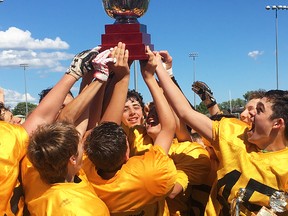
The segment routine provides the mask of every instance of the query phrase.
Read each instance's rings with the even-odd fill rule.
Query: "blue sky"
[[[173,58],[173,72],[184,93],[192,103],[194,99],[194,95],[191,89],[194,71],[197,79],[205,82],[211,87],[218,102],[228,101],[230,99],[243,98],[243,94],[250,90],[263,89],[276,89],[275,50],[275,11],[265,9],[265,5],[288,5],[286,0],[279,1],[257,0],[225,0],[213,1],[187,0],[177,1],[151,0],[146,14],[138,19],[140,23],[147,25],[147,29],[156,50],[168,50]],[[106,15],[100,0],[85,0],[81,1],[51,0],[47,1],[31,0],[4,0],[0,5],[0,87],[4,89],[6,103],[12,107],[25,99],[24,70],[18,64],[25,63],[30,64],[26,71],[26,78],[28,97],[28,102],[38,103],[38,94],[41,90],[52,86],[58,81],[69,65],[73,57],[77,53],[100,44],[105,24],[111,24],[115,21]],[[287,89],[288,83],[288,10],[278,10],[278,29],[279,89]],[[138,70],[137,90],[143,94],[145,102],[152,100],[150,94],[146,87]],[[190,52],[197,52],[198,56],[193,64],[193,59],[188,57]],[[80,82],[76,83],[72,90],[75,96],[78,91]],[[132,68],[130,88],[134,88],[134,73]],[[201,101],[197,96],[196,105]]]

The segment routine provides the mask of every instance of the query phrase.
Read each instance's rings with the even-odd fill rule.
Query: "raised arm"
[[[220,110],[215,98],[214,99],[213,93],[209,87],[206,83],[199,81],[197,81],[192,84],[192,89],[200,98],[207,108],[211,116],[219,114],[223,113]]]
[[[109,101],[107,106],[101,119],[101,122],[108,121],[114,122],[120,125],[127,94],[129,83],[130,73],[130,69],[128,63],[129,52],[125,48],[125,44],[121,42],[119,42],[117,47],[114,48],[112,52],[111,56],[116,59],[116,63],[110,66],[110,70],[114,72],[114,75],[112,79],[115,79],[115,86],[114,86],[111,98]]]
[[[211,120],[206,116],[192,109],[192,108],[187,100],[183,94],[179,89],[173,82],[165,70],[159,70],[157,67],[156,72],[156,73],[160,82],[160,84],[164,91],[167,99],[179,118],[182,119],[185,123],[198,132],[208,140],[211,141],[212,139],[212,120]]]
[[[180,119],[174,111],[172,107],[171,109],[172,109],[176,124],[176,128],[175,132],[176,138],[177,138],[179,142],[189,141],[193,141],[192,140],[190,133],[190,130],[189,132],[185,123],[184,123],[182,119]],[[176,85],[180,90],[182,93],[182,91],[176,80],[175,76],[174,76],[172,68],[173,59],[172,57],[167,50],[162,50],[164,51],[159,51],[160,56],[161,55],[163,63],[163,65],[171,79]],[[187,98],[186,98],[189,104],[192,106]],[[164,94],[165,96],[165,91]]]
[[[175,132],[175,120],[171,109],[164,95],[162,90],[159,86],[154,76],[155,69],[162,70],[165,72],[165,70],[162,64],[161,56],[157,52],[155,56],[151,51],[147,45],[147,53],[149,57],[148,61],[141,61],[141,72],[144,80],[146,84],[149,89],[152,96],[161,126],[161,130],[154,141],[154,146],[159,145],[165,150],[166,154],[168,154]]]
[[[73,123],[82,136],[84,134],[87,128],[88,123],[89,111],[90,106],[93,99],[107,80],[109,75],[109,72],[107,64],[114,60],[107,57],[111,54],[111,50],[105,50],[97,55],[92,61],[92,64],[94,69],[93,73],[89,73],[83,76],[81,84],[81,91],[79,95],[71,102],[63,108],[57,120],[64,120]],[[93,107],[94,110],[97,107]],[[98,103],[99,105],[102,101]]]
[[[92,49],[84,51],[76,55],[73,60],[68,70],[60,80],[46,96],[29,116],[23,124],[23,126],[26,130],[28,134],[31,134],[39,125],[54,122],[57,115],[61,107],[66,96],[73,85],[78,80],[85,74],[92,71],[92,67],[89,62],[99,53],[97,48]]]

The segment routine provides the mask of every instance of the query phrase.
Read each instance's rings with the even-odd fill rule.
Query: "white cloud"
[[[63,52],[40,52],[38,53],[32,50],[2,50],[4,51],[0,51],[0,66],[6,67],[13,66],[19,66],[19,64],[25,63],[32,67],[39,68],[43,67],[48,68],[56,68],[60,66],[62,66],[61,65],[60,61],[67,60],[72,60],[74,54],[71,54]]]
[[[69,47],[68,43],[64,41],[62,41],[60,37],[56,37],[55,40],[53,40],[48,38],[44,38],[43,40],[38,39],[34,39],[29,31],[24,31],[15,27],[11,27],[6,31],[0,31],[0,49],[68,49]]]
[[[25,94],[22,94],[16,91],[7,89],[4,89],[4,99],[5,105],[10,107],[12,109],[20,102],[24,102],[26,101]],[[37,103],[38,102],[36,98],[33,98],[28,92],[27,94],[27,102],[33,103]]]
[[[56,72],[62,72],[66,70],[68,66],[63,66],[62,62],[67,60],[71,61],[74,56],[74,54],[59,51],[57,50],[64,49],[68,49],[69,45],[58,37],[54,40],[47,38],[42,40],[38,39],[34,39],[29,31],[24,31],[15,27],[11,27],[6,31],[0,31],[0,67],[11,67],[15,66],[19,67],[19,65],[24,63],[29,65],[29,68],[44,68]],[[51,51],[52,49],[57,51]],[[48,53],[47,50],[51,50]]]
[[[250,51],[248,54],[248,56],[254,59],[257,59],[259,56],[264,54],[264,51],[260,51],[256,50],[254,51]]]

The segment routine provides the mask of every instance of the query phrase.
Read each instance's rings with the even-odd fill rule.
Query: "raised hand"
[[[161,59],[160,55],[151,51],[149,46],[147,46],[146,49],[146,53],[148,56],[148,60],[141,60],[140,62],[141,72],[144,79],[150,77],[154,75],[157,65],[157,57],[158,55],[158,59],[162,60]]]
[[[199,81],[197,81],[192,84],[192,90],[198,95],[208,108],[209,108],[217,103],[213,95],[213,93],[209,87],[206,83]]]
[[[117,46],[115,46],[111,53],[111,59],[112,57],[115,61],[115,63],[109,65],[109,69],[114,72],[115,76],[121,79],[124,76],[130,73],[130,70],[128,62],[129,55],[129,51],[126,49],[126,45],[124,43],[120,42],[119,42]]]
[[[93,72],[94,70],[93,66],[91,61],[99,54],[99,49],[100,51],[101,47],[95,47],[95,48],[83,51],[75,56],[72,61],[66,73],[71,75],[77,80],[79,80],[81,77],[89,72]]]
[[[92,64],[94,68],[94,74],[93,76],[99,80],[106,82],[109,76],[109,70],[108,63],[113,62],[114,64],[116,63],[116,59],[114,58],[108,58],[108,57],[111,53],[113,49],[108,49],[100,53],[92,60]]]
[[[173,75],[172,66],[172,60],[173,60],[171,55],[167,52],[169,51],[163,50],[165,51],[159,51],[160,56],[161,55],[163,63],[162,63],[165,70],[166,68],[166,70],[170,77],[174,76]]]

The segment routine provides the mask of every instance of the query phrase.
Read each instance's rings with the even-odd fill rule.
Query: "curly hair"
[[[126,101],[130,100],[133,101],[135,100],[138,101],[142,109],[143,114],[145,115],[144,109],[145,105],[143,99],[143,95],[142,97],[141,93],[138,92],[133,89],[134,90],[129,89],[127,95]]]

